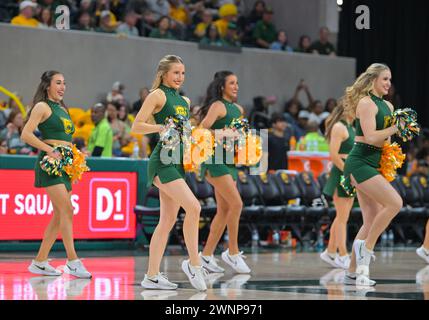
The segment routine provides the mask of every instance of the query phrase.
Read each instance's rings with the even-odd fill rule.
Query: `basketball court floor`
[[[180,268],[181,262],[184,258],[182,251],[170,249],[163,260],[162,271],[166,272],[170,280],[179,284],[178,290],[170,291],[144,290],[140,284],[146,270],[148,258],[146,254],[135,251],[80,251],[87,269],[93,273],[93,280],[77,279],[65,274],[59,277],[40,277],[29,273],[26,268],[33,257],[30,253],[0,253],[0,300],[179,300],[353,300],[396,299],[429,300],[429,266],[415,252],[415,247],[404,249],[387,249],[376,252],[377,259],[371,265],[372,278],[377,281],[376,287],[372,288],[342,285],[343,270],[332,268],[319,259],[318,252],[298,252],[290,250],[248,251],[246,261],[252,269],[252,273],[248,275],[237,275],[220,260],[219,264],[227,269],[224,274],[212,274],[209,279],[209,289],[205,292],[199,292],[193,289]],[[54,251],[51,265],[61,269],[65,262],[64,253]]]

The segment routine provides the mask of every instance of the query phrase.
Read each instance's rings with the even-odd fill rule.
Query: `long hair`
[[[32,104],[30,109],[27,115],[27,121],[29,118],[32,110],[37,103],[42,102],[47,102],[48,98],[48,89],[54,76],[58,74],[62,74],[61,72],[53,70],[49,70],[51,71],[46,71],[42,74],[41,79],[41,81],[38,86],[35,94],[33,97]],[[62,99],[60,103],[68,112],[68,109],[64,103]]]
[[[157,72],[150,91],[152,91],[156,89],[158,89],[162,82],[163,78],[163,77],[170,69],[171,64],[176,63],[184,64],[182,59],[178,56],[174,55],[165,55],[159,62],[157,68]]]
[[[330,141],[331,137],[332,129],[335,124],[336,123],[341,120],[347,120],[347,118],[351,118],[346,112],[343,105],[341,104],[336,107],[333,110],[330,115],[326,118],[325,123],[325,135],[328,141]]]
[[[366,71],[361,74],[354,83],[353,85],[346,88],[344,96],[340,100],[339,104],[343,105],[345,113],[350,114],[355,120],[356,116],[356,110],[359,100],[368,95],[373,88],[373,82],[377,79],[381,72],[386,70],[390,70],[388,66],[384,64],[378,63],[374,63],[369,66]]]
[[[234,75],[234,73],[230,71],[220,71],[215,73],[213,81],[209,85],[206,91],[206,95],[205,96],[204,101],[198,113],[199,119],[204,119],[207,114],[211,104],[223,98],[223,89],[225,85],[226,79],[229,75]]]

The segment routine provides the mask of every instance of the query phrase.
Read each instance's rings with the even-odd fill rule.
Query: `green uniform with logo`
[[[72,142],[72,136],[75,131],[75,128],[68,112],[59,104],[50,100],[46,101],[52,112],[52,114],[47,119],[38,125],[38,128],[41,134],[41,139],[46,140],[51,139]],[[41,151],[38,156],[35,166],[35,187],[46,187],[63,183],[68,191],[72,191],[71,182],[69,176],[64,172],[62,176],[50,175],[40,168],[40,162],[46,154],[47,152]]]
[[[185,172],[183,166],[183,143],[180,141],[180,163],[170,163],[166,164],[161,161],[162,141],[160,140],[151,154],[148,165],[148,181],[147,185],[151,186],[155,177],[158,176],[162,184],[179,179],[185,179]],[[171,116],[180,115],[184,116],[188,120],[190,116],[190,113],[188,103],[175,89],[162,85],[159,88],[165,93],[166,101],[162,109],[158,113],[154,114],[154,117],[156,124],[164,124],[167,117]],[[172,155],[171,150],[168,155]]]
[[[327,195],[332,197],[337,189],[338,197],[349,197],[342,187],[340,185],[340,178],[343,173],[338,167],[333,164],[332,168],[329,174],[329,177],[325,186],[322,192]],[[353,147],[354,142],[355,132],[353,126],[342,120],[340,121],[346,126],[348,133],[348,138],[342,142],[338,154],[349,154]]]
[[[383,148],[359,142],[355,142],[353,147],[348,157],[345,162],[344,175],[346,181],[350,181],[350,176],[352,174],[358,184],[359,184],[379,174],[380,163],[382,151]],[[391,119],[392,111],[384,100],[370,93],[371,100],[377,105],[378,111],[376,115],[376,130],[382,130],[391,126]],[[356,119],[355,125],[356,129],[356,136],[363,136],[363,132],[360,123],[359,119]]]
[[[205,177],[207,169],[212,177],[218,177],[230,174],[235,181],[237,180],[238,176],[238,171],[235,164],[226,164],[227,157],[226,156],[227,152],[223,150],[223,163],[217,164],[215,162],[215,154],[204,163],[201,166],[201,178]],[[226,115],[222,118],[215,121],[210,129],[216,130],[217,129],[222,129],[226,127],[229,127],[232,121],[241,117],[242,115],[241,111],[237,105],[226,100],[222,99],[222,103],[225,105],[226,111]],[[223,149],[221,145],[218,150]]]

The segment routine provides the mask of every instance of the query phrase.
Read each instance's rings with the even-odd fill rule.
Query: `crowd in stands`
[[[147,37],[197,42],[206,45],[226,47],[255,47],[279,51],[309,53],[316,53],[326,55],[335,55],[335,46],[329,42],[329,31],[325,26],[320,29],[319,39],[312,42],[308,35],[302,35],[298,44],[294,45],[288,42],[287,30],[279,30],[273,21],[274,11],[262,0],[256,1],[251,8],[244,0],[22,0],[2,0],[0,7],[0,22],[9,22],[14,25],[43,28],[55,28],[57,19],[61,16],[61,11],[55,11],[58,6],[64,5],[69,8],[70,16],[70,28],[75,30],[116,34],[122,36]]]
[[[337,99],[329,98],[324,102],[314,99],[307,84],[301,79],[290,99],[284,103],[284,108],[279,112],[276,96],[259,96],[253,98],[253,106],[245,106],[246,115],[253,129],[269,129],[268,140],[268,170],[287,169],[288,165],[287,153],[292,150],[298,151],[329,152],[329,146],[324,135],[325,121],[337,104]],[[157,134],[141,135],[131,133],[130,129],[136,115],[149,92],[147,87],[141,88],[133,103],[124,94],[124,85],[117,81],[103,99],[87,110],[73,107],[68,108],[76,129],[73,142],[82,150],[90,156],[103,157],[122,157],[145,158],[149,157],[159,138]],[[13,99],[8,101],[0,101],[0,154],[31,155],[37,154],[37,150],[25,144],[19,137],[24,124],[24,119],[20,110]],[[407,156],[406,164],[398,171],[402,174],[411,174],[418,171],[427,171],[429,167],[429,129],[423,129],[421,135],[415,140],[404,144],[398,140]],[[196,126],[200,121],[197,117],[197,111],[201,107],[197,104],[191,106],[191,123]],[[386,99],[398,105],[400,98],[393,85]],[[302,91],[308,103],[303,103],[299,98]]]

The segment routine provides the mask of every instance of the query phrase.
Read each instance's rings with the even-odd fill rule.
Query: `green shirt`
[[[158,28],[154,28],[150,33],[149,37],[152,38],[169,39],[175,40],[176,39],[172,34],[170,31],[165,32],[167,33],[162,34]]]
[[[88,147],[88,151],[92,152],[96,146],[104,148],[102,152],[101,157],[112,157],[113,133],[108,121],[105,117],[104,119],[99,122],[93,129],[89,138]]]
[[[303,151],[309,151],[328,152],[329,150],[329,146],[327,142],[323,136],[316,132],[310,132],[300,139],[297,145],[297,150],[301,150],[301,145],[305,146]]]
[[[270,44],[275,41],[276,41],[277,37],[277,32],[275,28],[274,24],[270,23],[266,24],[261,20],[256,23],[255,28],[253,34],[253,36],[255,40],[260,39],[264,40]]]
[[[315,50],[320,54],[323,55],[328,55],[332,53],[332,52],[335,53],[335,49],[333,45],[329,42],[323,44],[319,41],[316,41],[310,46],[309,51],[312,52]]]

